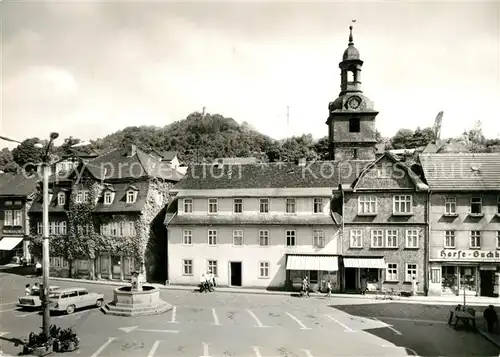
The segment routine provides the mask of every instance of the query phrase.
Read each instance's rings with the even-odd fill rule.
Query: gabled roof
[[[190,166],[184,178],[175,185],[176,190],[242,189],[257,188],[305,188],[326,187],[337,188],[340,183],[351,184],[357,176],[354,176],[372,161],[354,160],[350,161],[319,161],[306,163],[303,167],[293,163],[263,163],[240,165],[199,164]]]
[[[91,175],[99,180],[130,179],[139,179],[143,177],[155,177],[175,182],[179,181],[182,177],[182,175],[165,163],[161,162],[159,158],[151,154],[147,154],[141,150],[128,148],[121,148],[115,149],[92,160],[86,163],[82,163]],[[83,168],[79,167],[79,172]]]
[[[431,190],[456,191],[462,191],[487,190],[500,191],[500,153],[448,153],[446,154],[421,154],[419,157],[424,174],[425,179]]]
[[[153,153],[156,153],[162,160],[169,161],[173,160],[178,154],[177,151],[169,151],[153,150]]]
[[[364,169],[354,181],[351,186],[352,189],[356,189],[362,178],[382,161],[386,159],[390,161],[397,167],[401,169],[414,185],[415,189],[420,190],[427,190],[428,186],[407,166],[397,158],[394,154],[390,152],[386,152],[381,156],[374,161]]]
[[[37,186],[38,182],[38,176],[33,174],[30,178],[22,174],[18,174],[4,173],[0,175],[0,196],[28,196],[34,192]]]

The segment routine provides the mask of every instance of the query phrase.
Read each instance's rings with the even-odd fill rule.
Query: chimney
[[[298,166],[305,166],[306,164],[306,158],[300,158],[298,161]]]
[[[132,157],[136,155],[137,151],[137,146],[135,144],[131,144],[128,149],[127,155],[128,157]]]

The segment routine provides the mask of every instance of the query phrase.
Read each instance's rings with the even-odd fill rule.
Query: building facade
[[[202,273],[212,272],[216,275],[217,285],[271,288],[299,288],[304,275],[309,278],[313,289],[319,290],[329,279],[338,291],[338,257],[340,245],[338,227],[335,223],[330,208],[332,184],[336,182],[336,178],[332,180],[333,169],[330,164],[330,174],[321,176],[320,171],[326,173],[328,169],[321,169],[321,162],[300,165],[289,163],[267,163],[239,165],[193,165],[176,187],[176,212],[165,221],[168,231],[168,273],[170,284],[198,284]]]
[[[362,277],[366,278],[369,290],[385,289],[411,292],[413,280],[417,283],[418,293],[423,294],[426,290],[426,260],[425,251],[427,239],[427,186],[407,167],[391,154],[387,153],[367,166],[351,185],[345,185],[341,191],[343,214],[343,237],[342,241],[343,279],[342,287],[344,291],[360,291]]]
[[[4,173],[0,175],[0,228],[1,232],[0,245],[0,264],[5,264],[13,262],[19,263],[23,259],[27,262],[31,262],[31,257],[29,247],[29,218],[27,213],[34,197],[36,193],[37,181],[36,177],[26,177],[20,174],[17,175]]]
[[[143,270],[147,277],[154,280],[164,281],[166,246],[162,215],[168,202],[170,189],[182,177],[168,165],[164,165],[155,157],[144,153],[132,145],[127,148],[113,150],[86,163],[81,163],[79,167],[65,179],[55,176],[50,185],[49,202],[49,234],[51,238],[51,274],[94,279],[124,280],[130,278],[133,271]],[[43,229],[42,220],[42,197],[32,205],[30,213],[32,217],[31,232],[35,247],[39,255]]]
[[[500,154],[477,154],[461,153],[459,154],[424,154],[419,157],[428,184],[431,190],[429,201],[430,209],[429,272],[429,295],[455,295],[462,294],[482,296],[499,296],[500,262]]]

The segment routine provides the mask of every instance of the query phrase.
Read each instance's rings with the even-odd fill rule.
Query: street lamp
[[[50,139],[46,147],[45,152],[42,157],[43,192],[43,216],[42,220],[43,232],[42,258],[43,280],[42,304],[43,308],[43,333],[46,339],[49,339],[50,324],[49,291],[49,264],[49,219],[48,215],[49,207],[49,191],[48,187],[50,166],[49,159],[50,151],[53,145],[53,141],[59,137],[59,133],[53,132],[50,135]],[[43,148],[43,144],[37,143],[34,147]]]

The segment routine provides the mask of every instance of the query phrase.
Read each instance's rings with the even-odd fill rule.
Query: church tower
[[[352,29],[353,28],[351,24],[348,47],[343,54],[343,60],[338,64],[341,71],[341,91],[338,98],[334,101],[329,103],[329,116],[326,122],[329,129],[330,159],[339,161],[348,160],[375,160],[375,154],[376,134],[375,119],[378,113],[373,108],[373,104],[368,98],[364,96],[361,87],[361,74],[363,62],[360,58],[359,51],[354,47]]]

